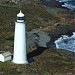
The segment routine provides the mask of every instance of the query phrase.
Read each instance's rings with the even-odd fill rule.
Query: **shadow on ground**
[[[34,62],[35,61],[33,57],[37,56],[43,53],[47,48],[43,47],[37,47],[37,49],[27,54],[27,58],[29,63]]]

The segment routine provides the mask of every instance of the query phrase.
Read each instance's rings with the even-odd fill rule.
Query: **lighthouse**
[[[20,64],[25,64],[29,62],[27,62],[27,58],[26,49],[27,51],[26,44],[26,23],[24,21],[24,15],[21,11],[21,9],[19,14],[17,14],[17,22],[15,22],[15,28],[14,41],[14,46],[13,59],[13,63]]]

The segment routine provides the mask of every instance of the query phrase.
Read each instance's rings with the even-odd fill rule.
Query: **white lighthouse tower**
[[[26,26],[24,20],[24,15],[21,11],[21,9],[19,14],[17,14],[17,22],[15,22],[15,29],[14,42],[14,49],[13,58],[13,62],[17,64],[23,64],[27,63],[27,59],[26,48]]]

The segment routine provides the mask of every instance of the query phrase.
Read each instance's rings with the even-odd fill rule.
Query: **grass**
[[[66,54],[66,56],[63,52],[61,56],[59,55],[59,51],[55,49],[46,49],[43,53],[38,56],[34,57],[35,58],[35,62],[34,62],[27,64],[22,64],[24,65],[19,64],[15,64],[10,61],[2,63],[1,61],[0,64],[0,73],[3,72],[3,74],[12,75],[26,75],[24,74],[29,75],[35,75],[37,74],[40,75],[38,74],[43,75],[50,74],[48,75],[53,74],[51,75],[58,73],[56,74],[61,73],[62,74],[73,73],[75,71],[74,68],[75,63],[74,59],[73,61],[70,59],[68,58],[73,56],[71,55]]]

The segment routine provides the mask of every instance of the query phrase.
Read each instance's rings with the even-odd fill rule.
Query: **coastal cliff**
[[[47,45],[49,47],[49,44],[51,44],[58,38],[63,34],[64,35],[72,36],[71,35],[73,34],[71,33],[75,31],[75,11],[70,10],[66,8],[61,7],[61,4],[58,2],[57,2],[54,0],[53,1],[48,3],[48,6],[42,3],[42,1],[38,0],[28,0],[27,3],[21,2],[23,3],[17,4],[16,4],[8,2],[4,3],[1,5],[0,6],[0,50],[1,52],[5,51],[9,51],[13,52],[14,30],[14,22],[16,19],[16,15],[19,11],[20,9],[24,12],[25,16],[25,18],[27,26],[27,37],[29,50],[28,48],[27,53],[28,60],[30,63],[26,65],[16,65],[10,62],[11,61],[2,63],[0,61],[0,75],[18,75],[18,74],[21,75],[55,75],[74,75],[75,73],[75,60],[74,56],[75,56],[74,52],[72,52],[65,50],[53,48],[46,48]],[[41,40],[43,40],[42,44],[41,41]],[[41,46],[40,44],[41,42]]]

